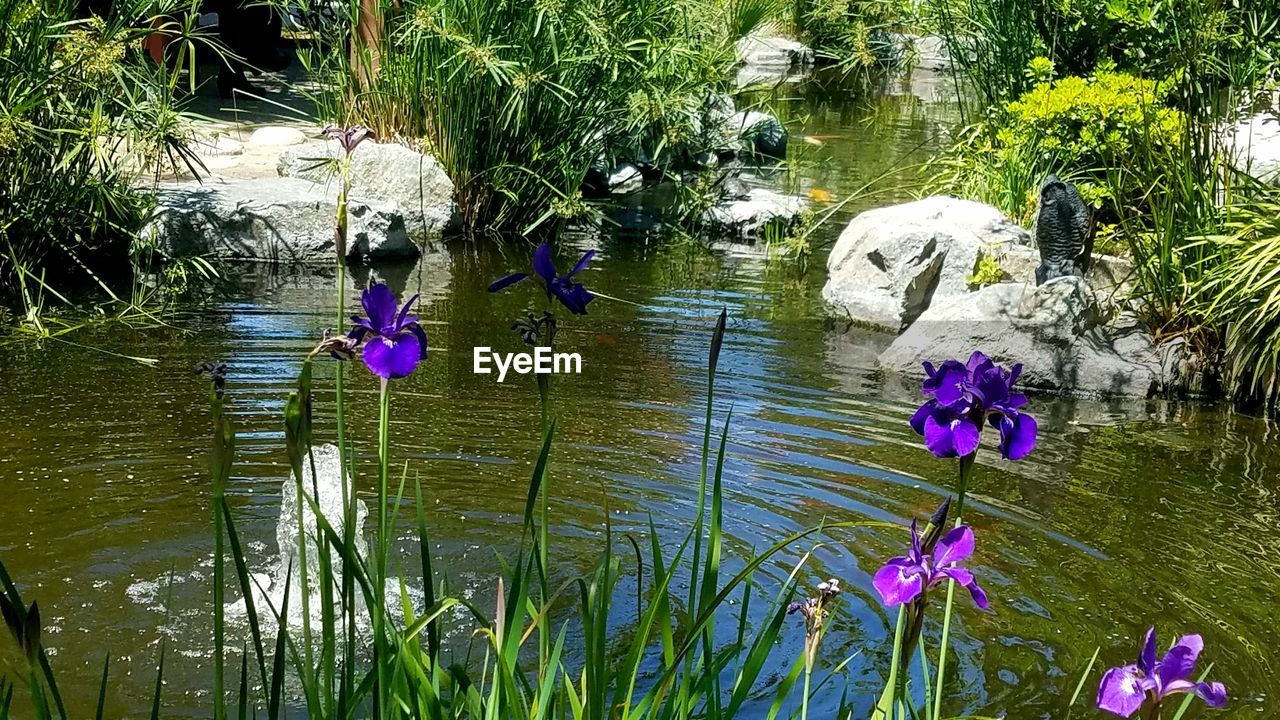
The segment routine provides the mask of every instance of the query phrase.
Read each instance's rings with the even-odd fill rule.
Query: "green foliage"
[[[58,283],[68,275],[83,283],[87,277],[100,284],[97,269],[124,260],[128,240],[148,206],[147,198],[133,188],[138,176],[162,162],[188,165],[194,172],[197,161],[188,148],[193,135],[176,100],[177,75],[141,56],[139,43],[144,34],[155,29],[172,35],[177,62],[194,61],[194,29],[163,17],[180,6],[178,0],[116,2],[114,13],[105,19],[71,20],[74,1],[0,0],[0,109],[0,247],[0,300],[16,301],[28,309],[39,304],[32,287]]]
[[[1225,329],[1226,368],[1225,379],[1230,389],[1242,400],[1253,403],[1265,402],[1274,407],[1280,407],[1280,272],[1280,199],[1270,198],[1236,208],[1232,218],[1226,225],[1227,233],[1204,240],[1220,261],[1206,276],[1198,289],[1202,304],[1198,309],[1208,324]]]
[[[344,124],[363,123],[382,136],[421,140],[434,153],[452,179],[464,224],[470,228],[524,229],[587,211],[577,192],[590,166],[605,154],[643,136],[650,152],[662,155],[700,132],[709,99],[725,83],[734,61],[733,41],[766,20],[771,5],[734,0],[410,0],[397,9],[383,8],[382,47],[348,52],[342,43],[334,43],[329,50],[305,55],[304,60],[323,81],[317,100],[323,118]],[[358,13],[358,2],[351,0],[350,19]]]
[[[993,255],[984,252],[979,258],[973,272],[966,279],[967,284],[973,288],[977,288],[998,283],[1006,278],[1007,274]]]
[[[813,47],[820,57],[835,61],[847,70],[868,73],[894,67],[902,61],[905,49],[899,34],[911,25],[914,14],[914,4],[897,0],[794,0],[793,22],[798,33]]]

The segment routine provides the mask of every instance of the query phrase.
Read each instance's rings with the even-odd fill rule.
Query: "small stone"
[[[306,141],[306,134],[301,130],[296,128],[281,126],[269,126],[254,130],[248,142],[253,145],[268,146],[287,146],[301,144]]]

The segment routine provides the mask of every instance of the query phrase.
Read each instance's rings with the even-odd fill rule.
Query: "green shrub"
[[[342,43],[303,58],[322,81],[317,100],[323,120],[371,126],[380,136],[423,140],[452,178],[464,224],[471,228],[524,229],[585,211],[577,192],[590,166],[609,151],[633,141],[644,143],[647,151],[660,154],[697,133],[709,98],[727,88],[737,37],[765,20],[757,4],[742,0],[409,0],[394,12],[385,12],[378,66],[357,51],[354,63]],[[350,17],[355,18],[359,2],[351,0]]]
[[[910,26],[914,5],[896,0],[795,0],[794,21],[797,31],[815,50],[820,57],[837,62],[848,70],[866,73],[895,66],[902,60],[904,48],[897,31]]]
[[[32,307],[47,286],[69,277],[96,282],[103,267],[125,263],[128,242],[149,201],[133,187],[140,174],[163,160],[171,164],[196,163],[188,147],[192,132],[175,100],[176,76],[142,56],[138,41],[156,24],[178,39],[179,58],[190,60],[192,47],[180,37],[186,30],[160,17],[176,10],[179,0],[156,2],[137,0],[117,2],[112,16],[73,22],[74,1],[0,0],[0,137],[0,299]]]

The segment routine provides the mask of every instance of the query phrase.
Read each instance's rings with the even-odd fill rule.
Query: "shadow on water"
[[[605,236],[584,283],[630,304],[598,300],[586,317],[563,319],[559,343],[583,356],[582,375],[555,378],[553,391],[560,425],[551,483],[559,574],[568,578],[593,563],[608,503],[615,529],[643,538],[651,516],[666,541],[684,531],[695,512],[707,338],[721,306],[729,309],[729,331],[722,354],[718,423],[732,406],[725,514],[736,557],[824,519],[905,521],[929,513],[949,489],[954,467],[927,454],[905,423],[919,398],[912,384],[877,371],[874,360],[888,336],[833,330],[821,314],[822,258],[803,274],[766,260],[759,248],[735,245],[708,253],[703,244],[650,235]],[[240,447],[232,500],[260,569],[272,566],[280,484],[288,474],[280,412],[303,355],[333,320],[332,275],[248,266],[237,271],[234,297],[197,313],[177,331],[117,334],[100,340],[161,361],[154,369],[64,345],[0,348],[0,400],[8,416],[0,438],[0,485],[8,498],[0,552],[48,617],[49,643],[77,716],[91,707],[104,651],[120,669],[109,701],[122,715],[146,706],[159,633],[170,633],[180,656],[166,668],[172,716],[197,715],[207,702],[210,552],[205,389],[190,373],[198,359],[225,359]],[[992,615],[963,606],[958,615],[962,710],[1026,717],[1058,716],[1095,646],[1109,662],[1131,661],[1141,632],[1154,621],[1164,633],[1203,632],[1216,674],[1238,698],[1233,716],[1274,704],[1280,635],[1268,620],[1280,597],[1280,499],[1275,478],[1280,456],[1269,424],[1213,405],[1035,399],[1043,439],[1034,456],[1018,465],[980,456],[970,517],[978,537],[977,568],[994,602]],[[487,282],[528,262],[525,250],[456,247],[413,263],[352,272],[349,304],[374,271],[400,294],[422,293],[420,314],[432,342],[430,361],[395,389],[392,424],[394,454],[422,474],[434,542],[455,590],[489,604],[495,555],[516,541],[537,432],[536,390],[528,377],[497,379],[472,372],[473,347],[519,350],[509,322],[539,305],[531,287],[489,295]],[[936,103],[910,93],[852,100],[821,89],[777,103],[815,144],[785,181],[837,197],[929,144],[952,118]],[[824,544],[801,574],[807,587],[834,576],[848,588],[823,654],[832,660],[856,653],[846,672],[854,689],[874,693],[887,659],[891,620],[870,589],[870,577],[885,557],[901,552],[906,535],[864,531]],[[349,426],[367,483],[376,439],[376,386],[366,372],[352,372]],[[792,548],[758,576],[770,595],[809,545]],[[319,393],[317,436],[332,440],[331,394]],[[172,620],[162,630],[166,575],[174,573]],[[797,625],[778,655],[795,657],[804,633]],[[321,363],[316,386],[331,389],[332,365]],[[843,221],[823,230],[832,240]]]

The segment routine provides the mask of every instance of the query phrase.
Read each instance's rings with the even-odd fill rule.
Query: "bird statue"
[[[1083,277],[1088,271],[1091,259],[1093,241],[1090,212],[1074,185],[1050,173],[1041,187],[1039,208],[1035,226],[1035,237],[1041,260],[1036,272],[1036,284],[1040,285],[1053,278],[1074,275]]]

